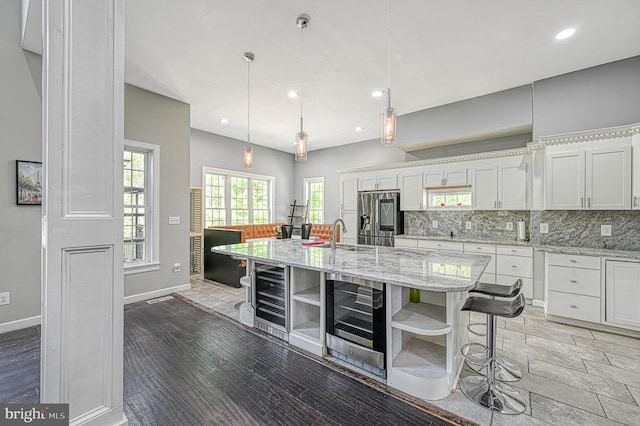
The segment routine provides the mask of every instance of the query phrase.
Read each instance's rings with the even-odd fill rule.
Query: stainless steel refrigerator
[[[404,221],[404,216],[402,211],[400,211],[400,196],[398,191],[393,192],[360,192],[358,195],[358,215],[359,219],[358,242],[359,244],[394,247],[394,236],[403,233]]]

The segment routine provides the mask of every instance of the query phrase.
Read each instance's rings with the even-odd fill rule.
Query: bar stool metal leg
[[[515,388],[500,382],[495,379],[496,363],[495,357],[496,345],[497,317],[489,313],[487,321],[487,343],[489,343],[487,350],[488,359],[486,376],[468,376],[463,378],[460,382],[460,388],[467,397],[479,405],[504,414],[509,414],[513,415],[523,413],[526,407],[525,401]]]

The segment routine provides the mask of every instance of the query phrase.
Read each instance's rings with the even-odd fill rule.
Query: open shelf
[[[440,379],[447,378],[449,374],[446,369],[446,348],[442,346],[415,338],[411,338],[405,344],[393,360],[392,368],[417,378],[426,379]]]
[[[320,325],[319,321],[312,320],[305,323],[296,326],[292,329],[296,332],[312,339],[316,341],[320,341]]]
[[[320,306],[320,285],[314,287],[295,292],[292,296],[293,299],[316,306]]]
[[[427,336],[434,336],[448,334],[451,330],[451,325],[446,323],[446,311],[445,307],[427,303],[408,303],[393,316],[391,324],[392,327],[420,335]]]

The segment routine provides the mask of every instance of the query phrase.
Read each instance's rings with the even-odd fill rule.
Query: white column
[[[123,412],[123,343],[122,172],[124,89],[124,0],[43,0],[43,152],[44,174],[42,282],[42,323],[41,400],[47,403],[69,403],[71,424],[109,425],[128,424]]]

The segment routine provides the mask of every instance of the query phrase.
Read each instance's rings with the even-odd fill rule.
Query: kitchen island
[[[347,363],[364,374],[371,373],[383,379],[391,386],[423,399],[438,399],[446,397],[454,389],[463,361],[459,348],[468,340],[467,326],[469,315],[460,311],[468,290],[477,282],[490,260],[488,256],[444,253],[384,247],[339,245],[335,248],[303,245],[299,240],[266,240],[215,247],[211,251],[247,260],[247,276],[243,281],[247,287],[247,300],[241,308],[241,321],[287,340],[291,344],[319,356],[327,356]],[[346,281],[358,283],[380,282],[383,307],[383,328],[376,333],[383,338],[381,370],[351,358],[375,349],[375,343],[361,343],[361,348],[350,346],[348,350],[337,351],[331,343],[334,339],[333,324],[334,307],[327,299],[327,293],[333,299],[333,286]],[[279,273],[285,286],[281,304],[282,323],[274,319],[277,324],[268,324],[259,315],[261,291],[256,291],[264,265],[280,266]],[[371,300],[371,291],[367,297],[364,286],[356,286],[351,292],[356,295],[349,310],[358,311],[360,301]],[[410,289],[420,293],[419,303],[410,302]]]

